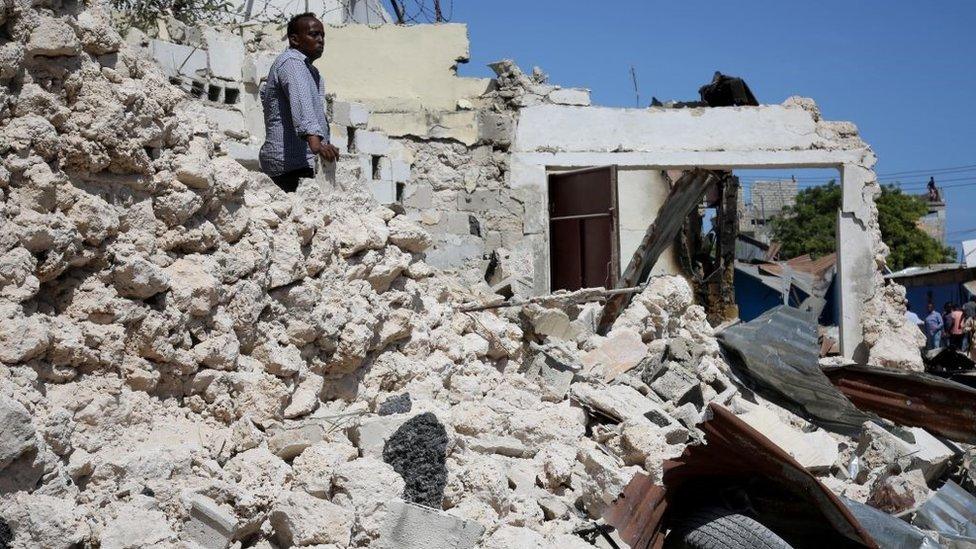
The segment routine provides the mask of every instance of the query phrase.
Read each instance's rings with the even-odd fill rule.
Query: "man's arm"
[[[308,69],[299,59],[289,59],[280,65],[278,77],[289,103],[293,124],[297,135],[305,138],[312,152],[321,156],[329,162],[334,162],[339,156],[338,149],[323,139],[326,134],[315,114],[317,108],[324,108],[320,103],[321,99],[317,94],[313,95],[310,91],[307,80],[311,79]]]

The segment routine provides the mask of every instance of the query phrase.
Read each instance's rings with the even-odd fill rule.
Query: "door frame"
[[[559,170],[549,166],[546,176],[547,180],[546,189],[546,226],[548,245],[548,286],[551,293],[552,290],[552,269],[553,265],[552,256],[553,244],[551,230],[553,219],[551,215],[552,209],[552,199],[550,189],[554,183],[553,176],[575,175],[608,170],[610,175],[610,200],[611,204],[609,213],[611,230],[611,252],[609,280],[608,290],[614,288],[619,280],[621,273],[620,260],[618,184],[618,165],[595,166],[577,169]],[[556,220],[572,218],[571,216],[555,218]]]

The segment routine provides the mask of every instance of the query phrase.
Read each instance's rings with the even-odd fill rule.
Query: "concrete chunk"
[[[484,533],[484,527],[473,521],[464,520],[440,511],[397,500],[393,500],[387,503],[388,511],[386,520],[376,545],[380,549],[467,549],[475,547]]]
[[[207,27],[202,30],[207,49],[209,70],[212,76],[226,80],[237,81],[242,80],[245,57],[245,49],[243,41],[240,37],[233,34],[221,32],[215,29]]]
[[[551,102],[558,104],[566,105],[589,106],[591,103],[590,90],[581,88],[560,88],[549,93],[548,98]]]
[[[330,122],[349,127],[365,128],[369,118],[369,111],[363,104],[351,102],[337,101],[332,104],[332,119]]]
[[[643,343],[641,336],[636,331],[629,329],[614,330],[599,346],[583,356],[582,360],[584,371],[602,376],[607,382],[637,366],[648,353],[647,345]]]
[[[652,423],[662,427],[667,426],[676,422],[664,410],[660,405],[643,396],[640,392],[626,385],[616,385],[601,387],[586,383],[577,383],[572,386],[571,391],[572,397],[584,406],[615,420],[621,421],[643,417]]]
[[[279,498],[270,516],[270,522],[275,532],[276,537],[283,547],[301,546],[319,544],[336,544],[343,547],[349,544],[355,516],[353,511],[345,509],[328,501],[314,497],[304,492],[291,492]]]
[[[187,536],[199,545],[206,549],[225,549],[231,542],[237,527],[237,520],[233,512],[223,508],[215,501],[205,496],[198,494],[193,496],[191,500],[190,519],[187,524],[186,529]]]
[[[827,472],[837,460],[839,456],[838,444],[830,435],[823,431],[817,431],[810,433],[805,433],[795,429],[783,422],[775,413],[764,408],[756,408],[738,417],[768,438],[774,443],[788,453],[804,467],[812,472]]]
[[[362,457],[368,457],[381,458],[386,440],[412,417],[407,414],[396,414],[392,415],[372,417],[362,420],[360,424],[352,429],[350,433],[350,439],[360,450]]]

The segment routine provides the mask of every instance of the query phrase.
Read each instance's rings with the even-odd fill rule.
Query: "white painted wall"
[[[617,189],[618,194],[620,250],[620,271],[624,272],[644,236],[648,227],[656,218],[669,190],[669,185],[660,170],[636,168],[619,169]],[[652,270],[652,274],[678,274],[680,270],[672,246],[669,246],[661,256]]]
[[[782,105],[702,109],[622,109],[552,105],[532,106],[521,111],[512,150],[508,185],[536,195],[540,204],[547,204],[546,170],[612,165],[643,170],[699,167],[721,169],[812,167],[843,169],[843,219],[838,226],[841,316],[841,351],[848,359],[860,355],[864,347],[860,308],[874,297],[879,286],[875,257],[881,247],[878,230],[870,227],[874,205],[865,189],[878,187],[872,169],[876,159],[868,146],[859,138],[853,123],[824,121],[811,100],[792,98]],[[534,264],[534,291],[539,294],[549,292],[548,223],[544,207],[537,213],[526,210],[525,245],[537,251]],[[638,219],[652,208],[648,204],[634,204],[631,219]],[[622,255],[633,243],[621,238]],[[652,199],[627,189],[638,198]]]

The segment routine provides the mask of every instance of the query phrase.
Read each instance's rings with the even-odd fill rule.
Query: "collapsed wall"
[[[675,276],[658,278],[627,310],[607,337],[594,335],[599,306],[547,304],[517,309],[458,313],[459,303],[482,299],[474,285],[438,273],[423,260],[432,237],[416,223],[358,191],[325,196],[309,182],[295,196],[282,193],[262,174],[246,171],[227,155],[222,136],[213,132],[198,107],[147,59],[125,47],[99,6],[3,4],[0,18],[8,37],[0,42],[0,188],[3,210],[0,244],[0,522],[13,532],[12,547],[163,546],[333,547],[404,546],[404,532],[444,532],[460,547],[589,547],[573,532],[599,517],[637,470],[659,479],[662,461],[701,439],[694,426],[708,402],[720,402],[768,422],[790,422],[783,435],[814,440],[816,448],[852,448],[851,441],[826,434],[783,412],[759,413],[755,400],[743,399],[686,281]],[[461,185],[468,169],[494,171],[451,142],[414,150],[415,167],[428,181]],[[888,466],[883,455],[856,485],[842,480],[848,455],[828,454],[810,465],[860,500]],[[351,158],[337,169],[339,182],[355,186],[359,159]],[[443,170],[436,156],[457,154],[456,170]]]

